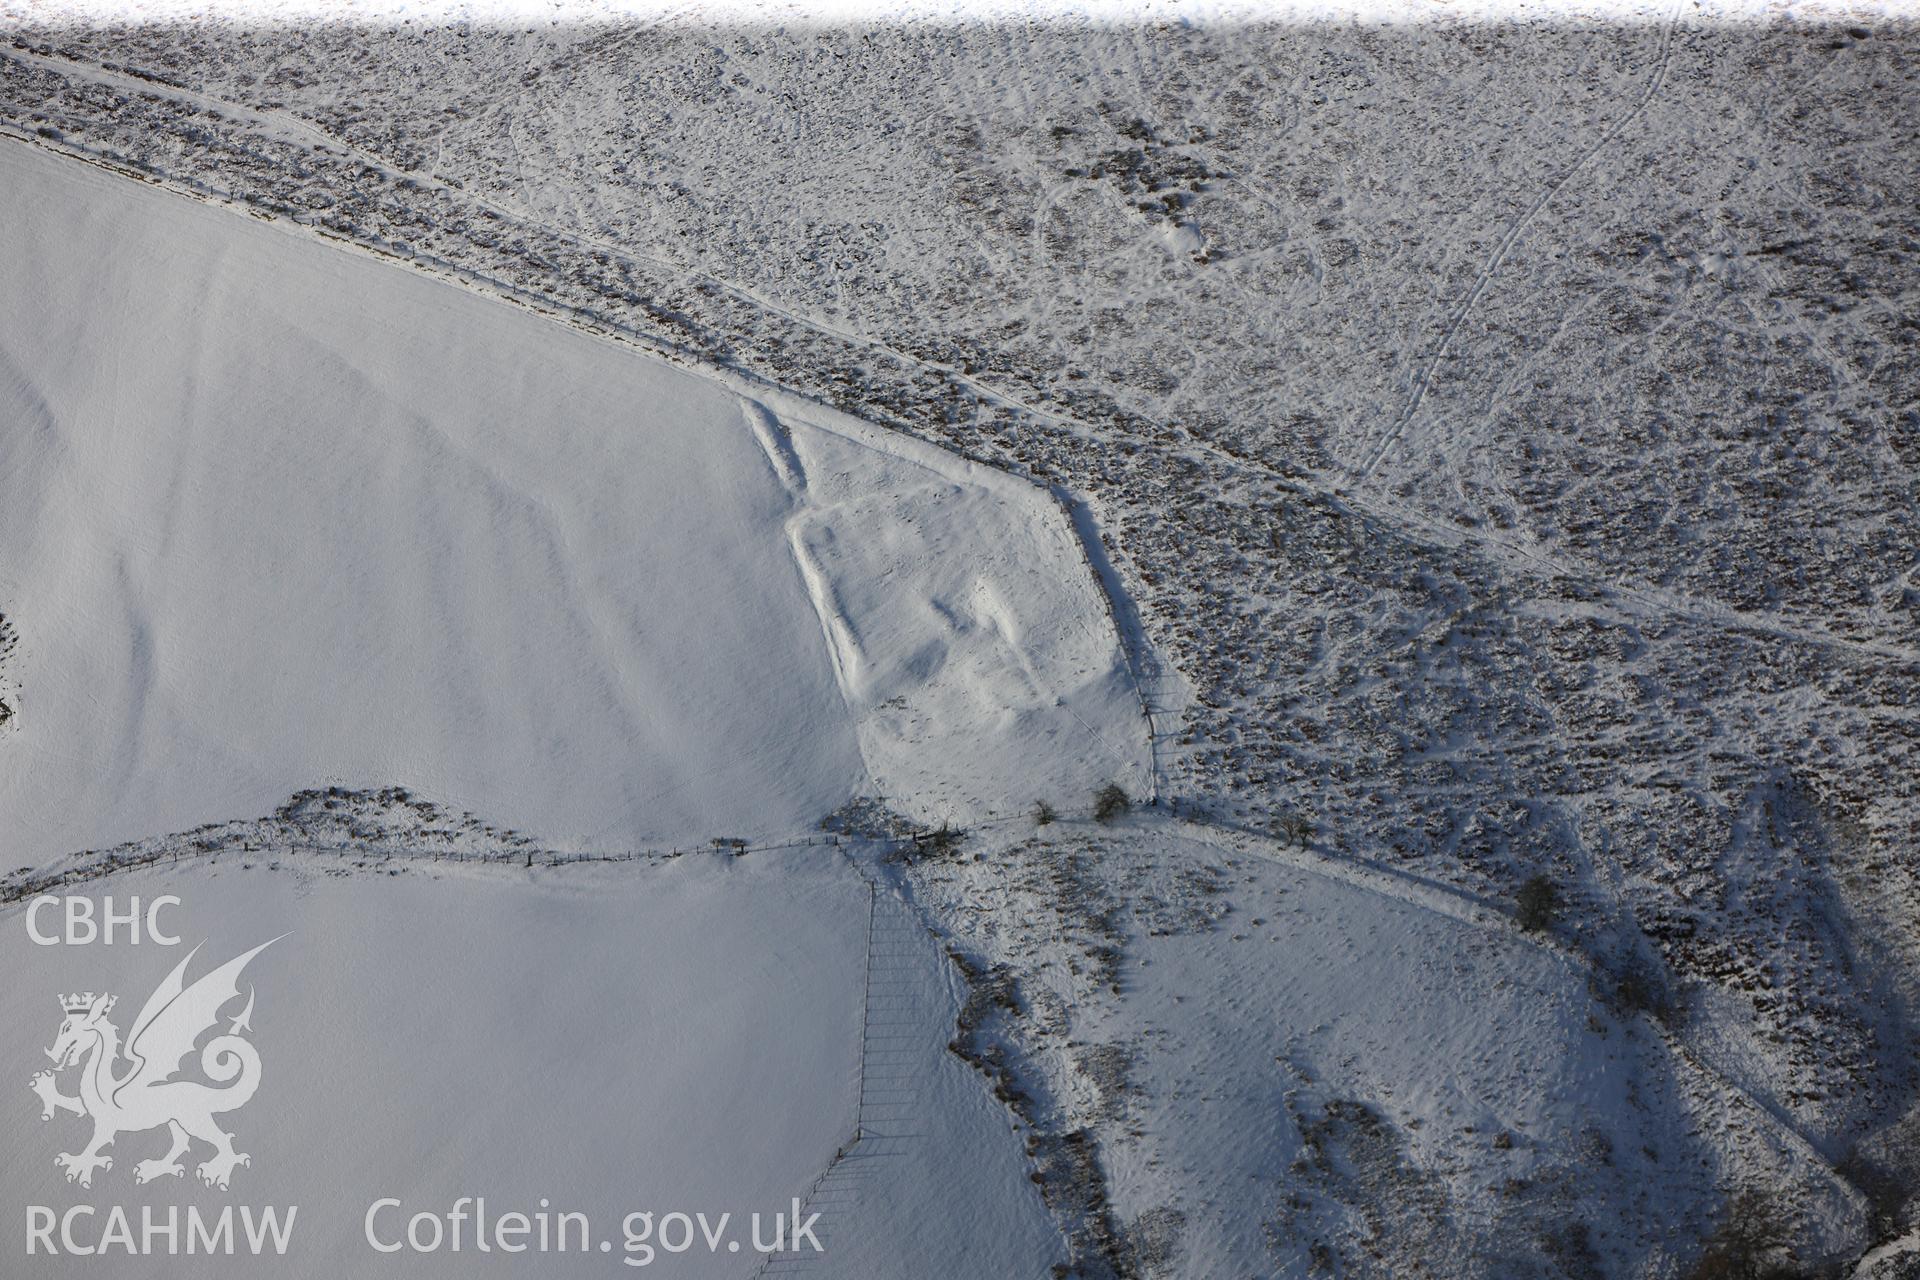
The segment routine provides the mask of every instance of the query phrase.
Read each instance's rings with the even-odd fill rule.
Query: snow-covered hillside
[[[1513,1276],[1544,1265],[1568,1274],[1657,1275],[1710,1230],[1716,1182],[1796,1187],[1792,1232],[1809,1254],[1841,1251],[1864,1227],[1860,1198],[1763,1105],[1677,1047],[1656,1021],[1596,995],[1590,967],[1492,912],[1414,880],[1367,873],[1258,837],[1155,821],[1113,825],[1066,823],[986,833],[957,857],[915,860],[907,873],[916,899],[954,926],[956,943],[985,977],[1017,994],[972,1031],[978,1051],[1017,1050],[1008,1074],[1052,1130],[1093,1134],[1108,1176],[1115,1251],[1139,1274],[1238,1275],[1263,1256],[1290,1275],[1321,1257],[1336,1274]]]
[[[19,688],[0,788],[14,862],[265,811],[302,785],[402,783],[553,841],[598,849],[797,831],[874,785],[914,794],[922,811],[964,819],[1116,780],[1137,789],[1144,774],[1145,728],[1099,596],[1064,516],[1043,491],[916,446],[854,438],[768,409],[717,383],[363,258],[10,145],[0,156],[4,288],[17,303],[0,315],[8,430],[0,440],[0,565],[20,652],[5,661]]]
[[[1911,1269],[1920,1197],[1920,347],[1912,313],[1920,186],[1920,28],[1902,4],[1509,5],[994,2],[969,21],[915,0],[916,21],[734,3],[649,12],[613,5],[114,4],[0,4],[0,397],[0,839],[21,886],[169,854],[298,849],[371,876],[425,850],[523,861],[832,830],[850,841],[799,856],[852,862],[916,947],[949,947],[955,1011],[908,999],[916,1036],[951,1011],[954,1062],[928,1124],[991,1096],[1017,1131],[1053,1233],[1010,1273],[1113,1275],[1707,1276],[1864,1265],[1875,1280]]]

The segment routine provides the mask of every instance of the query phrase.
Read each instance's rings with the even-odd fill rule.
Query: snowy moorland
[[[1676,7],[1640,12],[1456,9],[1112,12],[998,7],[993,21],[809,21],[730,8],[643,15],[596,7],[365,10],[305,0],[266,22],[221,5],[0,4],[0,274],[0,813],[12,894],[157,860],[271,853],[372,877],[430,851],[617,878],[653,863],[564,864],[740,837],[758,851],[825,824],[843,840],[779,857],[856,876],[955,996],[949,1058],[974,1068],[912,1114],[961,1134],[982,1098],[1020,1135],[1048,1232],[1004,1185],[945,1221],[1003,1213],[1020,1265],[907,1264],[887,1252],[917,1191],[846,1197],[875,1274],[1648,1276],[1735,1274],[1747,1263],[1904,1276],[1920,1246],[1920,370],[1912,303],[1920,202],[1920,75],[1912,17],[1895,6]],[[1089,813],[1107,782],[1150,804]]]

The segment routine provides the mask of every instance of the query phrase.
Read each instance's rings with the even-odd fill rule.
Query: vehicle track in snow
[[[1677,7],[1664,28],[1655,69],[1636,104],[1588,147],[1514,219],[1451,314],[1437,341],[1416,373],[1408,398],[1354,477],[1355,484],[1363,486],[1406,433],[1420,409],[1441,362],[1446,359],[1455,336],[1532,219],[1570,184],[1576,175],[1642,114],[1662,87],[1669,69],[1678,17]]]

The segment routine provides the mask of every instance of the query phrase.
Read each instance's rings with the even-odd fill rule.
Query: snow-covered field
[[[1920,1199],[1920,463],[1913,298],[1920,82],[1913,13],[1901,4],[1468,4],[1000,3],[976,10],[599,4],[33,3],[0,9],[0,741],[0,887],[171,887],[234,918],[300,922],[262,967],[261,1046],[313,1097],[327,1059],[375,1052],[368,974],[445,972],[487,1028],[528,1029],[498,1061],[530,1080],[585,1012],[540,1004],[520,952],[620,1008],[577,1085],[739,1098],[720,1143],[654,1115],[621,1114],[609,1136],[672,1154],[698,1183],[831,1207],[826,1275],[1646,1277],[1912,1272]],[[376,1102],[375,1164],[424,1176],[559,1150],[530,1106],[503,1131],[425,1146],[407,1121],[448,1105],[425,1091]],[[296,994],[341,1033],[274,1049],[295,942],[366,923],[367,955]],[[8,936],[10,1035],[44,1045],[53,990],[105,982]],[[606,983],[642,971],[716,1010],[664,1047],[634,1029],[661,1007]],[[742,1044],[786,1009],[809,1021],[778,1080]],[[57,1198],[42,1143],[10,1148],[0,1193]],[[661,1166],[607,1156],[569,1185],[601,1204]],[[1092,821],[1093,792],[1111,781],[1133,799]],[[426,1012],[434,1038],[491,1053]],[[472,922],[510,941],[462,951]]]
[[[1143,776],[1145,729],[1100,600],[1064,518],[1044,492],[924,448],[810,426],[700,377],[362,257],[11,145],[0,153],[4,291],[0,346],[9,428],[0,443],[0,578],[21,646],[8,668],[21,693],[1,746],[0,806],[14,863],[267,810],[306,784],[405,785],[552,841],[600,850],[796,831],[873,785],[917,798],[899,807],[960,819]]]
[[[963,822],[1147,777],[1140,705],[1070,521],[1045,491],[765,389],[758,396],[314,241],[9,146],[1,155],[9,308],[0,323],[8,405],[1,527],[13,652],[1,787],[9,863],[63,868],[71,851],[272,809],[307,782],[336,788],[280,810],[341,816],[324,830],[249,827],[213,857],[209,834],[159,841],[189,862],[110,877],[91,896],[181,896],[171,927],[210,947],[199,968],[289,931],[256,965],[258,1045],[269,1083],[233,1122],[255,1164],[234,1173],[246,1204],[300,1205],[301,1227],[282,1274],[526,1274],[512,1255],[384,1258],[363,1242],[362,1212],[379,1195],[403,1199],[379,1235],[399,1239],[409,1214],[484,1194],[496,1212],[577,1209],[624,1260],[629,1211],[734,1213],[734,1236],[801,1196],[838,1277],[941,1273],[958,1259],[1007,1275],[1065,1256],[1005,1113],[948,1045],[963,994],[959,973],[896,897],[876,894],[836,846],[559,866],[520,864],[528,842],[601,852],[803,832],[853,796],[883,792],[920,819]],[[115,991],[125,1025],[176,952],[35,947],[18,902],[1,912],[8,1079],[44,1071],[66,990]],[[183,1176],[132,1189],[136,1160],[160,1157],[165,1131],[120,1137],[89,1188],[66,1183],[53,1152],[81,1149],[85,1124],[63,1114],[11,1150],[0,1184],[9,1204],[223,1204],[235,1198]],[[399,781],[500,826],[394,802],[379,813],[332,798],[357,784]],[[752,1252],[666,1256],[677,1274],[742,1275],[766,1262]],[[432,847],[492,855],[487,865],[406,860],[371,866],[354,852]],[[543,1262],[540,1274],[606,1273],[598,1252]],[[7,1217],[5,1256],[26,1250],[25,1220]],[[151,1275],[150,1262],[118,1256],[119,1275]]]
[[[656,1270],[676,1275],[743,1276],[766,1261],[751,1250],[751,1214],[766,1223],[803,1196],[835,1276],[935,1275],[953,1257],[977,1258],[990,1274],[1016,1274],[1058,1247],[1005,1117],[945,1048],[955,1006],[950,965],[928,944],[893,947],[876,972],[895,994],[873,1019],[889,1040],[888,1084],[912,1092],[915,1121],[862,1104],[871,892],[845,859],[833,851],[813,858],[695,854],[661,862],[538,869],[403,862],[376,876],[324,855],[225,856],[114,877],[89,895],[98,902],[175,893],[183,902],[159,917],[183,945],[47,948],[30,944],[19,904],[0,910],[4,1079],[21,1085],[42,1069],[62,1016],[56,995],[79,989],[118,995],[120,1030],[187,949],[206,940],[188,978],[285,933],[247,969],[262,1082],[251,1103],[222,1119],[252,1163],[233,1171],[231,1193],[200,1185],[193,1171],[136,1184],[136,1163],[165,1153],[165,1130],[120,1136],[88,1188],[66,1183],[53,1154],[81,1149],[88,1125],[64,1112],[41,1124],[22,1086],[0,1179],[9,1206],[127,1205],[139,1230],[139,1205],[299,1206],[287,1257],[150,1261],[122,1254],[26,1263],[25,1219],[15,1210],[0,1219],[8,1275],[610,1275],[625,1271],[627,1214],[730,1213],[736,1251],[655,1252]],[[590,1249],[539,1256],[475,1252],[471,1220],[463,1253],[379,1255],[364,1240],[366,1210],[383,1197],[402,1201],[374,1221],[381,1243],[400,1241],[414,1212],[447,1213],[461,1197],[485,1197],[493,1217],[542,1207],[587,1214]],[[837,1195],[812,1192],[832,1166]],[[906,1025],[899,1011],[910,1001],[926,1025]]]

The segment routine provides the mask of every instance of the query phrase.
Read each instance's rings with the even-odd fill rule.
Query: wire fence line
[[[842,846],[856,837],[834,833],[757,843],[728,839],[684,846],[610,851],[564,850],[538,848],[446,849],[356,839],[335,843],[306,840],[267,839],[205,840],[129,852],[111,851],[72,866],[34,870],[0,885],[0,904],[11,903],[62,888],[129,871],[235,855],[268,859],[316,855],[371,860],[483,864],[549,868],[593,863],[660,862],[691,853],[731,853],[736,855],[806,848]]]
[[[854,1116],[851,1135],[841,1144],[799,1196],[800,1213],[819,1213],[822,1250],[830,1248],[842,1216],[858,1204],[861,1180],[852,1162],[874,1145],[874,1134],[870,1131],[868,1091],[869,1064],[874,1052],[871,1038],[874,1004],[875,940],[881,885],[850,851],[844,851],[847,860],[869,892],[863,962],[863,984],[855,1085]],[[786,1252],[766,1255],[752,1274],[756,1277],[811,1273],[815,1268],[818,1256]]]
[[[118,873],[230,855],[270,858],[316,855],[356,858],[555,868],[572,865],[662,861],[693,853],[730,853],[736,856],[814,848],[841,848],[856,844],[895,848],[914,847],[942,838],[942,827],[909,827],[893,833],[832,832],[764,841],[724,838],[684,845],[618,850],[568,850],[525,846],[482,849],[450,849],[366,839],[336,841],[260,837],[194,838],[149,849],[119,850],[75,855],[84,860],[65,867],[29,870],[0,885],[0,904],[15,902],[55,889],[85,883]],[[1017,815],[989,815],[969,826],[996,826],[1020,820]]]
[[[888,854],[929,847],[947,850],[970,832],[1026,825],[1041,831],[1040,808],[1044,803],[1048,822],[1083,823],[1103,821],[1098,805],[1058,806],[1040,800],[1018,811],[983,810],[962,824],[927,825],[895,814],[889,829],[827,831],[760,841],[729,837],[682,845],[612,850],[560,849],[519,844],[477,849],[434,848],[374,837],[327,840],[277,836],[185,834],[157,847],[83,852],[68,866],[24,869],[0,883],[0,906],[125,872],[234,855],[268,859],[317,855],[361,860],[404,861],[545,868],[639,862],[655,863],[694,853],[729,853],[736,856],[822,848],[848,850],[854,846],[876,847]]]

